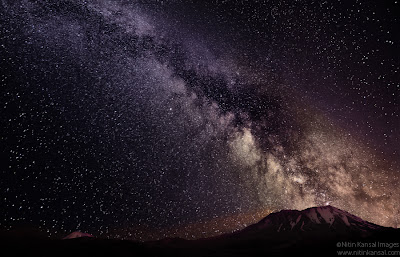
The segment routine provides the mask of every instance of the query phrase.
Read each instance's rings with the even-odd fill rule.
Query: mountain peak
[[[356,218],[360,220],[362,220],[357,217],[339,209],[329,205],[325,206],[322,206],[310,208],[303,210],[304,213],[314,222],[318,224],[327,223],[331,225],[332,226],[334,222],[336,222],[339,220],[343,222],[346,226],[351,226],[350,222],[349,221],[349,217],[353,218]]]

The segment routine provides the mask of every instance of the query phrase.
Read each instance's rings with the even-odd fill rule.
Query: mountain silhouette
[[[271,233],[298,232],[296,233],[318,232],[342,234],[357,234],[361,236],[365,235],[366,236],[379,230],[383,230],[386,228],[366,221],[356,216],[329,205],[327,206],[313,207],[301,211],[293,210],[283,210],[278,212],[272,213],[257,223],[246,228],[239,233],[242,234],[262,231]]]
[[[257,223],[236,232],[210,238],[194,240],[188,240],[177,238],[168,238],[157,241],[147,242],[139,242],[124,240],[93,238],[88,238],[89,234],[78,232],[71,233],[67,238],[74,238],[70,240],[60,240],[41,238],[9,236],[3,233],[0,237],[0,245],[5,252],[12,252],[14,256],[161,256],[239,256],[269,256],[286,255],[329,256],[338,256],[338,252],[348,250],[395,250],[400,251],[400,246],[389,249],[376,247],[372,249],[358,248],[349,248],[347,243],[355,243],[359,242],[372,244],[377,242],[396,243],[400,242],[400,229],[384,227],[368,222],[356,216],[332,206],[321,206],[306,209],[301,211],[295,210],[284,210],[270,214]]]

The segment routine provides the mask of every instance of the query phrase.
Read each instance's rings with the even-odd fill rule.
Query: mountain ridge
[[[279,233],[282,229],[287,230],[284,223],[289,221],[291,231],[296,228],[305,231],[308,223],[314,227],[317,225],[326,225],[330,228],[337,228],[345,226],[351,228],[357,228],[365,231],[373,229],[383,229],[384,227],[364,220],[348,212],[330,205],[323,206],[311,207],[300,211],[298,210],[283,210],[269,214],[257,223],[249,226],[245,230],[250,227],[269,228],[273,225],[280,224],[277,230]]]
[[[132,256],[133,252],[137,256],[192,256],[196,257],[205,256],[223,257],[228,256],[258,256],[304,254],[308,256],[337,256],[337,251],[344,249],[337,246],[337,242],[400,242],[400,229],[380,226],[366,221],[350,213],[332,206],[319,206],[300,210],[283,210],[269,214],[258,222],[239,231],[215,237],[195,240],[187,240],[179,238],[165,238],[157,241],[145,242],[140,242],[125,240],[94,238],[80,237],[69,240],[38,239],[28,240],[21,238],[1,237],[0,244],[5,249],[12,248],[19,253],[15,256],[54,256],[54,252],[59,256]]]

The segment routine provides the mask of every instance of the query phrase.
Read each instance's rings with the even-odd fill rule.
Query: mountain
[[[231,234],[223,235],[214,241],[220,241],[224,252],[230,251],[229,256],[242,256],[238,252],[242,251],[251,256],[265,256],[269,254],[277,255],[286,254],[296,254],[333,256],[337,256],[337,251],[344,250],[337,247],[337,243],[348,242],[396,242],[400,241],[400,230],[398,229],[384,227],[368,222],[356,216],[332,206],[322,206],[305,209],[301,211],[295,210],[283,210],[278,212],[272,213],[257,223],[249,226],[242,230]]]
[[[273,213],[256,223],[240,231],[211,238],[195,240],[186,240],[178,238],[169,238],[151,242],[138,242],[123,240],[93,238],[87,239],[88,234],[76,231],[65,238],[75,238],[71,240],[61,240],[38,238],[12,237],[4,236],[0,238],[0,248],[5,252],[14,252],[13,256],[132,256],[191,256],[195,257],[206,256],[213,257],[235,256],[239,257],[252,256],[302,255],[311,256],[338,256],[338,251],[351,250],[372,250],[376,251],[389,250],[400,251],[400,246],[393,248],[373,247],[375,248],[349,247],[341,243],[346,242],[359,242],[372,244],[378,242],[396,243],[400,242],[400,229],[388,228],[373,224],[347,212],[331,206],[319,206],[300,211],[294,210],[284,210]]]
[[[85,237],[93,237],[93,235],[86,233],[78,231],[74,231],[76,232],[73,232],[62,239],[71,239]]]
[[[385,227],[380,226],[363,220],[360,218],[347,212],[329,205],[327,206],[313,207],[301,211],[293,210],[284,210],[270,214],[259,222],[246,228],[238,233],[242,235],[261,232],[276,233],[283,233],[287,232],[294,233],[300,233],[305,234],[315,232],[327,234],[340,234],[366,236],[380,230],[385,230]]]

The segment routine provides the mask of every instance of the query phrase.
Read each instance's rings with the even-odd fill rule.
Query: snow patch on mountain
[[[312,222],[319,224],[321,224],[320,220],[318,218],[317,214],[316,209],[308,209],[310,210],[306,215],[310,218]]]
[[[335,217],[333,212],[327,208],[321,209],[323,208],[321,208],[317,209],[318,212],[325,221],[325,222],[330,224],[331,225],[332,225],[335,219]]]
[[[297,221],[290,221],[290,224],[292,230],[299,222],[301,218],[301,215],[299,215],[296,220]]]

